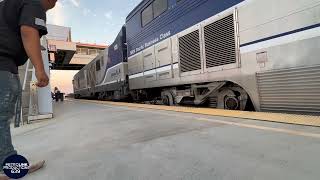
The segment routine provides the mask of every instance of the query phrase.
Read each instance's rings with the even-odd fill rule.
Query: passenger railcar
[[[129,83],[132,96],[136,101],[150,100],[160,98],[168,105],[189,103],[225,109],[245,110],[249,108],[261,111],[301,112],[314,114],[320,112],[320,78],[320,0],[314,0],[183,0],[144,0],[126,17],[128,56],[128,63]]]
[[[129,93],[128,78],[127,50],[126,45],[126,30],[124,25],[112,45],[107,48],[74,76],[74,94],[75,98],[92,98],[114,100],[123,100],[127,98]]]

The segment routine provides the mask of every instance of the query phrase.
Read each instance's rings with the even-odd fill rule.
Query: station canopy
[[[107,46],[87,43],[72,42],[71,33],[71,28],[67,27],[52,25],[47,25],[48,30],[47,41],[48,48],[49,58],[51,65],[51,70],[79,70],[83,68],[87,64],[95,58],[100,52],[104,50]]]

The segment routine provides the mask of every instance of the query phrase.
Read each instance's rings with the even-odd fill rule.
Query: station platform
[[[18,152],[26,157],[32,162],[43,159],[47,160],[46,168],[23,179],[30,180],[68,180],[72,179],[83,180],[104,180],[108,179],[117,180],[169,180],[191,180],[195,179],[208,180],[216,179],[223,180],[235,179],[239,180],[262,179],[318,180],[320,176],[319,166],[320,158],[319,154],[320,144],[320,127],[306,126],[253,120],[249,118],[229,117],[223,117],[191,112],[174,111],[166,109],[142,107],[138,105],[129,105],[105,102],[91,101],[68,100],[54,104],[55,118],[48,120],[36,122],[13,130],[13,141]]]

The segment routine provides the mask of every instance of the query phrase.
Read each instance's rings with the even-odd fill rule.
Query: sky
[[[93,43],[100,44],[111,44],[120,30],[125,21],[126,16],[133,10],[135,6],[139,4],[142,0],[58,0],[56,7],[47,13],[47,23],[62,26],[71,27],[72,37],[73,42]],[[72,82],[73,76],[78,72],[76,71],[51,71],[51,84],[52,88],[57,87],[63,92],[68,93],[73,93]]]
[[[60,25],[64,26],[71,27],[73,42],[85,42],[101,44],[111,44],[125,22],[125,18],[130,12],[141,0],[58,0],[56,7],[48,12],[47,17],[47,23],[50,24]]]

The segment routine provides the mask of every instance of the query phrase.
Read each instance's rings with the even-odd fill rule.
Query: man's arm
[[[36,29],[32,27],[24,25],[23,24],[20,28],[21,34],[22,39],[25,50],[27,54],[35,68],[37,80],[38,80],[37,85],[37,86],[42,87],[44,87],[48,85],[49,81],[49,79],[44,69],[44,66],[41,53],[41,49],[39,31]]]

